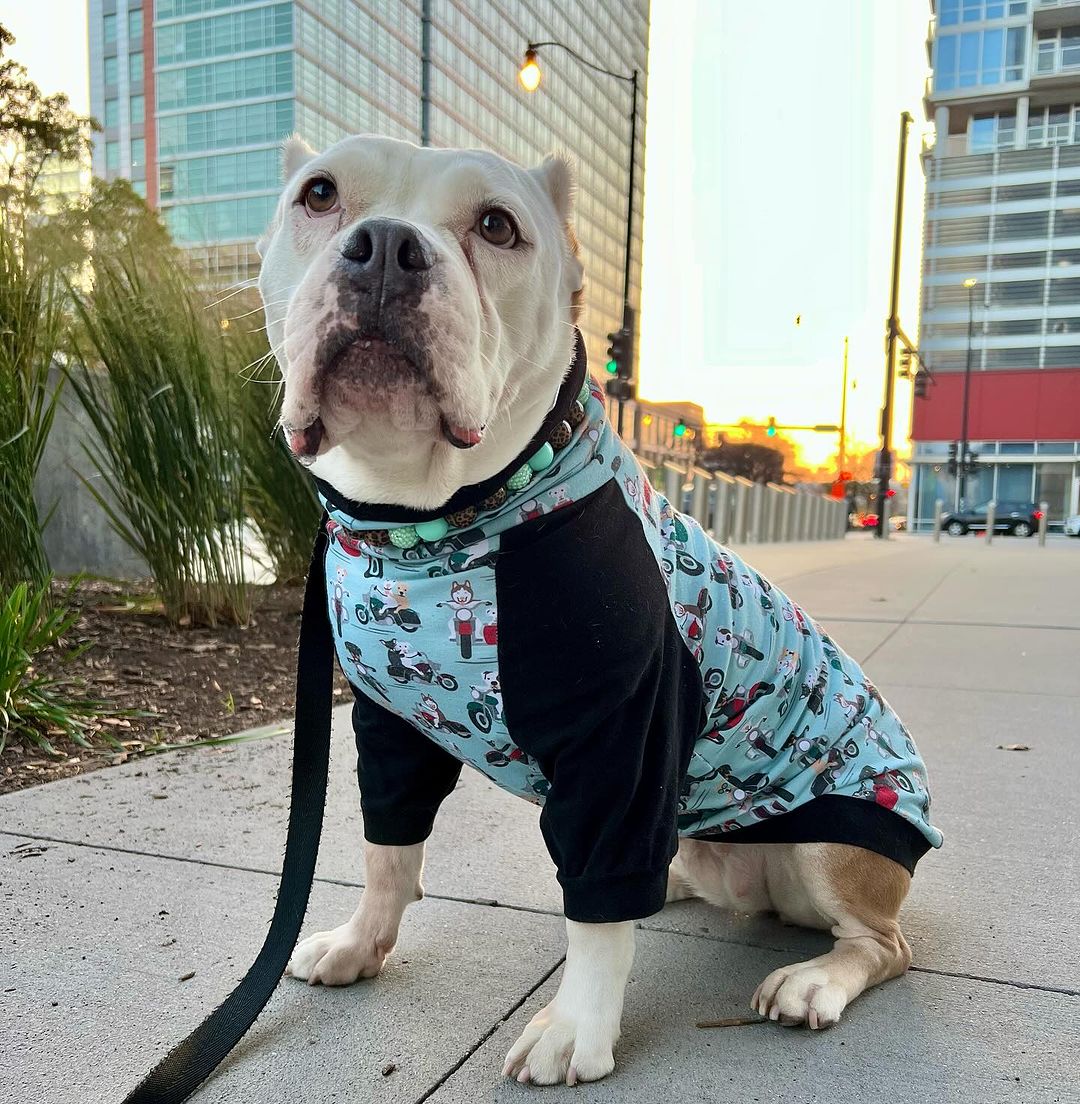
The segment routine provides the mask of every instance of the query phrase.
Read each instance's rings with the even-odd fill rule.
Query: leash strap
[[[282,875],[273,916],[265,942],[252,967],[225,1001],[161,1061],[125,1099],[122,1104],[180,1104],[211,1074],[256,1020],[280,980],[299,935],[311,889],[321,833],[327,785],[331,726],[334,650],[326,598],[323,563],[327,547],[325,516],[320,523],[307,578],[299,636],[291,805]]]

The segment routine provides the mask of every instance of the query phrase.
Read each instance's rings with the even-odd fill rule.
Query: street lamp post
[[[977,281],[974,277],[963,280],[963,285],[968,291],[969,312],[967,338],[967,346],[962,401],[961,439],[958,457],[958,506],[962,508],[965,502],[968,444],[969,410],[969,397],[973,355],[974,313],[974,291]]]
[[[543,48],[552,47],[562,49],[585,67],[629,84],[631,93],[629,158],[628,173],[626,231],[624,255],[623,290],[623,328],[632,330],[635,322],[630,300],[631,279],[637,119],[638,87],[639,70],[635,67],[629,76],[606,69],[589,61],[565,44],[554,39],[528,43],[522,65],[519,71],[519,80],[523,88],[530,93],[538,89],[542,79],[542,73],[538,60],[538,51]],[[624,399],[620,397],[617,401],[618,420],[617,431],[621,435],[623,429]]]
[[[877,464],[878,491],[880,496],[878,518],[875,531],[876,538],[885,539],[888,535],[884,506],[892,473],[892,429],[896,343],[899,330],[898,316],[901,248],[902,240],[906,154],[909,127],[913,120],[911,114],[904,110],[900,117],[900,123],[890,296],[886,341],[884,401],[881,414],[881,447]]]

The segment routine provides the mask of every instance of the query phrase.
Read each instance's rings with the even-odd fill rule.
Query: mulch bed
[[[61,737],[49,737],[59,754],[55,759],[35,746],[12,741],[0,756],[0,794],[122,762],[140,753],[145,745],[192,743],[292,718],[294,702],[294,673],[302,586],[257,587],[253,615],[248,627],[178,628],[168,625],[148,588],[95,581],[81,584],[72,597],[81,617],[71,636],[71,644],[91,644],[82,655],[66,662],[60,654],[40,655],[37,668],[83,681],[85,696],[115,703],[119,716],[105,718],[105,729],[124,746],[116,747],[97,735],[90,750]],[[336,696],[344,693],[347,684],[340,678]]]

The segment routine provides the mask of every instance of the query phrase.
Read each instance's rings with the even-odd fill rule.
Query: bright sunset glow
[[[921,135],[928,130],[921,104],[928,6],[904,0],[821,0],[811,5],[792,0],[754,5],[685,0],[651,5],[641,363],[641,394],[660,401],[694,397],[713,421],[809,424],[839,422],[843,337],[850,334],[849,439],[875,443],[884,382],[884,346],[900,111],[911,111],[901,302],[901,322],[914,337],[917,319],[923,179],[918,157]],[[807,462],[823,461],[836,450],[837,435],[800,434],[796,438]],[[903,450],[909,425],[910,385],[898,381],[895,440]]]

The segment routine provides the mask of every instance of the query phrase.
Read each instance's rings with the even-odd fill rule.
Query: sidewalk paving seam
[[[414,1104],[422,1104],[433,1095],[477,1053],[495,1034],[555,973],[565,962],[564,954],[522,997],[469,1048],[465,1054],[416,1100]]]
[[[274,878],[280,881],[281,872],[215,861],[136,850],[110,845],[68,840],[57,837],[31,835],[0,828],[1,835],[119,853],[142,857],[199,865]],[[977,981],[982,983],[1054,993],[1067,996],[1080,996],[1080,989],[1071,989],[963,972],[911,965],[910,972]],[[748,940],[736,940],[706,933],[696,933],[649,925],[649,917],[635,923],[639,929],[660,934],[782,953],[792,952],[792,948]],[[561,917],[562,911],[504,902],[491,898],[473,898],[425,891],[424,899],[492,908],[500,908],[533,915]],[[364,882],[315,876],[313,883],[363,890]],[[504,1017],[504,1021],[534,992],[538,984]],[[543,983],[562,963],[561,959],[539,984]],[[481,1045],[497,1028],[497,1024],[477,1045]],[[414,1103],[419,1104],[429,1096],[430,1092]]]
[[[1080,690],[1074,693],[1064,693],[1060,692],[1050,693],[1043,691],[1030,691],[997,685],[992,688],[967,686],[944,687],[936,683],[922,683],[900,682],[890,679],[889,684],[890,693],[893,689],[944,690],[949,690],[986,695],[1005,695],[1032,696],[1042,700],[1050,698],[1063,698],[1068,699],[1080,697]]]
[[[895,637],[901,627],[905,626],[926,603],[944,584],[948,579],[959,570],[962,563],[958,563],[947,569],[936,582],[893,629],[862,659],[861,665],[865,667],[878,652]]]
[[[910,618],[906,620],[883,617],[854,617],[819,615],[813,619],[820,622],[904,625],[916,625],[966,628],[971,627],[1005,629],[1044,630],[1075,632],[1080,632],[1080,625],[1073,626],[1052,624],[1046,625],[1023,623],[1008,623],[961,621]]]

